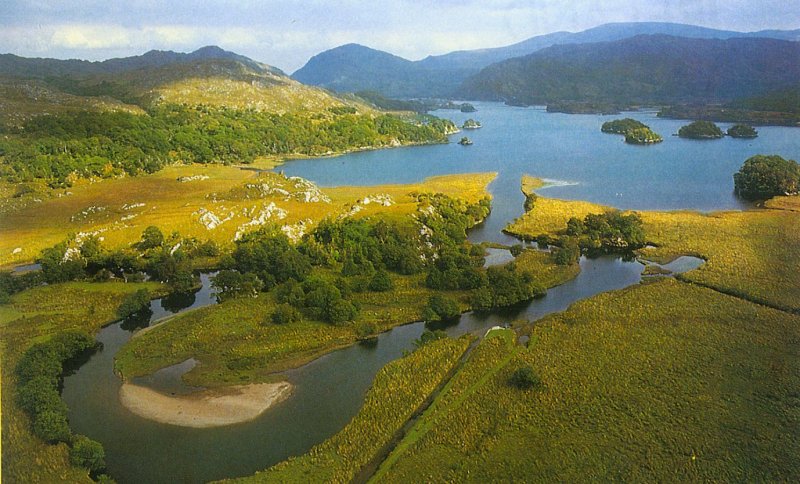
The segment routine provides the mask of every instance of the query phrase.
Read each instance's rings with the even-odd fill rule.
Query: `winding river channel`
[[[472,242],[517,242],[500,231],[508,222],[522,213],[523,197],[519,189],[520,175],[528,173],[557,181],[542,193],[547,196],[594,201],[622,208],[645,209],[740,209],[744,207],[733,195],[732,175],[746,158],[756,153],[779,154],[787,158],[800,159],[800,139],[795,128],[759,127],[760,136],[754,140],[689,141],[670,136],[685,122],[660,119],[647,112],[627,113],[665,136],[662,144],[644,147],[625,145],[621,137],[599,133],[601,123],[614,117],[550,114],[541,109],[508,107],[497,104],[477,103],[478,112],[467,115],[453,110],[434,113],[460,124],[469,117],[479,120],[485,127],[468,133],[475,145],[466,147],[455,144],[415,147],[357,153],[335,158],[291,161],[280,168],[287,174],[301,176],[325,186],[416,182],[436,174],[495,171],[500,174],[492,184],[493,210],[486,222],[469,232]],[[250,474],[308,449],[339,431],[357,412],[378,369],[410,349],[425,327],[422,322],[404,325],[382,334],[370,344],[357,344],[329,354],[283,375],[295,388],[291,396],[252,421],[224,427],[197,429],[155,423],[132,414],[119,403],[120,380],[113,372],[113,357],[138,329],[119,322],[103,328],[96,337],[104,347],[64,381],[63,396],[70,409],[70,424],[74,431],[104,443],[109,471],[120,483],[159,482],[198,482]],[[593,295],[639,283],[643,264],[614,257],[581,258],[581,273],[574,279],[549,291],[545,298],[487,315],[467,313],[445,331],[454,336],[470,332],[481,334],[489,327],[518,319],[533,321]],[[207,274],[202,275],[203,288],[187,301],[156,300],[151,303],[152,317],[141,325],[151,324],[175,313],[215,303]],[[173,382],[191,361],[142,382],[166,392],[183,390]],[[681,258],[667,267],[679,273],[700,265],[700,259]],[[496,250],[489,259],[500,262],[507,256]]]

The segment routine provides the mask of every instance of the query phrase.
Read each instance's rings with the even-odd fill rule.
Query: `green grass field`
[[[666,279],[593,297],[535,325],[529,347],[522,352],[508,345],[487,348],[485,359],[476,351],[453,381],[453,394],[443,392],[431,408],[441,409],[422,418],[423,432],[380,470],[375,482],[456,482],[561,481],[796,481],[800,475],[800,414],[797,403],[800,392],[800,318],[700,287]],[[514,368],[530,364],[543,381],[543,389],[518,390],[507,383]]]
[[[13,296],[10,304],[0,306],[0,331],[2,386],[2,480],[8,482],[91,482],[85,469],[73,467],[69,464],[67,444],[48,445],[32,434],[28,415],[18,408],[15,399],[16,378],[14,370],[18,360],[25,350],[36,342],[45,341],[57,333],[69,330],[79,330],[92,333],[116,318],[116,311],[125,296],[144,287],[157,294],[161,291],[160,285],[153,283],[134,284],[112,283],[68,283],[38,287]]]

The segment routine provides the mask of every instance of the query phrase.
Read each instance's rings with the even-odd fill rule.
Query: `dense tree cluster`
[[[647,127],[629,130],[625,135],[625,142],[631,144],[652,144],[662,142],[664,138]]]
[[[751,126],[743,124],[737,124],[727,129],[727,135],[734,138],[755,138],[758,136],[758,132]]]
[[[473,309],[480,310],[487,310],[493,308],[509,306],[536,297],[540,297],[546,295],[546,288],[537,283],[532,273],[518,271],[513,262],[500,267],[489,267],[486,271],[486,284],[479,288],[471,295],[470,304]]]
[[[589,214],[582,220],[574,216],[568,220],[564,234],[559,238],[553,253],[554,260],[559,264],[567,265],[577,262],[582,252],[590,254],[609,253],[625,253],[643,247],[646,242],[646,237],[641,219],[636,213],[625,215],[615,209],[601,214]]]
[[[16,367],[16,374],[18,378],[18,400],[21,408],[31,416],[34,434],[48,442],[69,442],[72,435],[67,422],[67,407],[60,397],[59,388],[65,363],[82,355],[87,351],[95,348],[97,344],[91,336],[76,332],[65,332],[57,335],[47,342],[35,344],[24,353]]]
[[[632,118],[626,118],[605,122],[604,122],[600,130],[605,133],[618,134],[624,135],[633,129],[648,128],[648,126]]]
[[[734,174],[735,191],[741,197],[750,200],[768,199],[774,196],[796,194],[800,191],[800,166],[795,160],[787,160],[777,155],[755,155],[745,161],[738,173]]]
[[[211,163],[248,163],[262,155],[298,154],[315,155],[369,146],[384,146],[396,142],[406,143],[445,142],[446,133],[454,127],[451,122],[431,117],[421,118],[413,122],[391,115],[357,115],[344,108],[338,109],[331,115],[314,117],[202,106],[159,105],[143,115],[120,112],[77,112],[35,117],[20,129],[6,128],[7,136],[0,140],[0,176],[12,182],[21,182],[37,178],[49,180],[54,185],[66,184],[71,176],[88,177],[108,177],[126,174],[152,173],[171,163],[180,162]]]

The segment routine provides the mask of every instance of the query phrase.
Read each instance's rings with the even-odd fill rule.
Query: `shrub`
[[[383,292],[391,290],[394,286],[392,281],[388,273],[383,270],[378,270],[374,275],[371,280],[369,284],[369,290],[377,292]]]
[[[766,199],[777,195],[796,194],[800,189],[800,166],[795,160],[788,160],[776,155],[755,155],[745,161],[738,173],[734,174],[735,191],[741,197],[749,200]]]
[[[451,319],[456,317],[461,313],[457,302],[450,298],[437,294],[430,297],[426,306],[423,312],[423,319],[427,321],[435,321]]]
[[[66,411],[60,411],[50,408],[34,415],[33,430],[34,434],[43,440],[50,442],[66,442],[70,440],[71,432],[67,422],[67,418]]]
[[[278,305],[272,313],[270,319],[273,324],[284,324],[296,322],[301,319],[301,314],[297,309],[286,303]]]
[[[134,293],[127,295],[117,310],[117,316],[122,319],[148,310],[150,306],[150,292],[146,289],[140,289]]]
[[[516,258],[517,257],[523,252],[524,248],[522,244],[515,244],[510,247],[510,252],[512,256]]]
[[[326,322],[336,325],[351,321],[357,316],[358,310],[353,303],[344,299],[339,299],[332,302],[327,308],[325,315]]]
[[[433,330],[425,329],[422,333],[420,337],[416,340],[414,342],[415,347],[419,348],[437,340],[443,339],[448,337],[446,333],[442,330]]]
[[[70,450],[70,461],[73,465],[87,468],[91,472],[97,472],[106,468],[105,459],[105,453],[102,444],[82,435],[77,435],[73,441],[72,447]]]
[[[537,388],[542,386],[542,382],[530,366],[524,366],[515,370],[512,374],[510,380],[511,385],[519,389],[524,389]]]
[[[354,329],[358,338],[361,339],[369,338],[377,333],[378,329],[377,325],[373,322],[369,321],[361,321],[355,325]]]

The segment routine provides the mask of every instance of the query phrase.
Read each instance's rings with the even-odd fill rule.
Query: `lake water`
[[[280,167],[289,175],[303,176],[324,186],[415,182],[436,174],[495,171],[500,174],[490,188],[494,197],[491,218],[470,233],[472,241],[517,242],[499,232],[506,223],[522,213],[523,197],[519,190],[520,176],[525,173],[572,183],[548,188],[542,193],[554,197],[588,200],[621,208],[652,209],[692,208],[701,210],[734,209],[743,207],[733,195],[732,175],[746,158],[757,153],[775,153],[793,159],[800,158],[800,131],[778,127],[760,128],[761,136],[754,140],[689,141],[669,136],[686,122],[657,119],[653,113],[630,113],[666,138],[660,145],[642,147],[623,144],[621,136],[600,134],[600,124],[616,117],[546,114],[542,109],[506,107],[497,104],[477,103],[478,112],[439,111],[435,114],[453,119],[458,125],[471,116],[485,127],[465,133],[475,142],[467,148],[456,144],[404,148],[351,154],[335,158],[293,161]],[[73,430],[104,443],[110,473],[120,482],[197,482],[251,474],[293,455],[300,454],[339,431],[356,413],[378,369],[410,349],[425,327],[423,323],[405,325],[382,334],[370,344],[358,344],[329,354],[284,375],[296,387],[292,396],[252,422],[212,429],[191,429],[152,422],[129,413],[118,401],[120,381],[113,371],[113,357],[136,328],[136,324],[115,323],[101,330],[97,338],[105,347],[64,382],[63,396],[70,408],[70,423]],[[535,320],[595,294],[636,284],[641,280],[642,264],[611,257],[581,260],[581,272],[576,279],[550,290],[545,298],[491,314],[468,313],[444,330],[454,336],[468,332],[482,334],[489,327],[518,319]],[[204,289],[189,301],[153,301],[153,316],[142,323],[148,325],[187,306],[196,307],[215,302],[204,275]],[[698,259],[683,259],[668,268],[679,272],[697,267]],[[167,372],[152,379],[153,387],[174,380],[175,375]],[[492,252],[495,261],[505,259],[507,251]],[[184,371],[194,363],[185,362]]]

